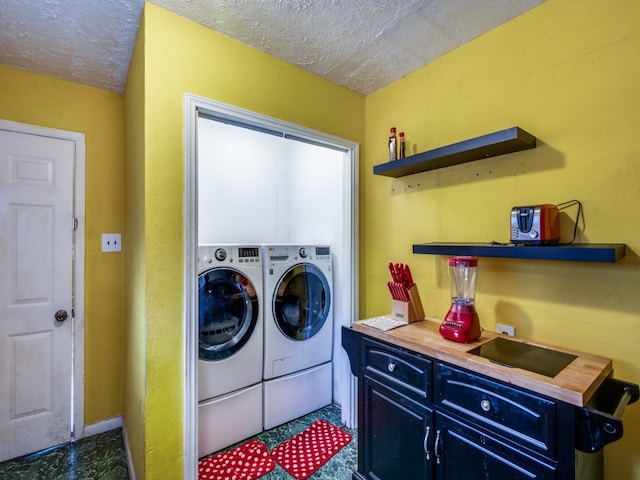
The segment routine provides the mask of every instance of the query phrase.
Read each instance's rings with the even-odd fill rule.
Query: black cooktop
[[[495,363],[501,364],[510,367],[514,367],[523,369],[550,377],[554,377],[574,360],[578,356],[541,347],[535,346],[498,337],[468,352],[488,359]]]

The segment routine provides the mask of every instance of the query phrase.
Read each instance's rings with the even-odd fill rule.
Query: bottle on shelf
[[[396,128],[392,127],[390,130],[389,143],[388,141],[389,149],[389,161],[393,161],[397,159],[397,147]]]
[[[405,147],[405,136],[404,132],[399,132],[399,154],[398,158],[400,159],[405,158],[406,154]]]

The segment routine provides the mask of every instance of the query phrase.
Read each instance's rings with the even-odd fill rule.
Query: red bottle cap
[[[395,127],[391,127],[390,131],[391,133],[395,133],[396,132],[396,128]]]
[[[404,132],[400,132],[399,135],[400,137],[404,137]]]

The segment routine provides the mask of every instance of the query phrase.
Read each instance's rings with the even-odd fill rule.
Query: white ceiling
[[[150,0],[153,3],[362,94],[367,95],[427,64],[436,58],[538,5],[545,0]],[[0,0],[0,64],[31,71],[120,93],[124,91],[128,67],[144,0]]]

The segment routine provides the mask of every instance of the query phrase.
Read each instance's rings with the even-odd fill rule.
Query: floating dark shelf
[[[417,173],[446,167],[533,148],[536,146],[536,137],[518,127],[513,127],[485,135],[464,141],[375,166],[373,168],[373,174],[392,177],[396,178]]]
[[[594,262],[615,263],[625,256],[625,244],[578,244],[547,246],[531,246],[493,245],[484,243],[427,243],[413,245],[413,254],[453,255],[527,259]]]

